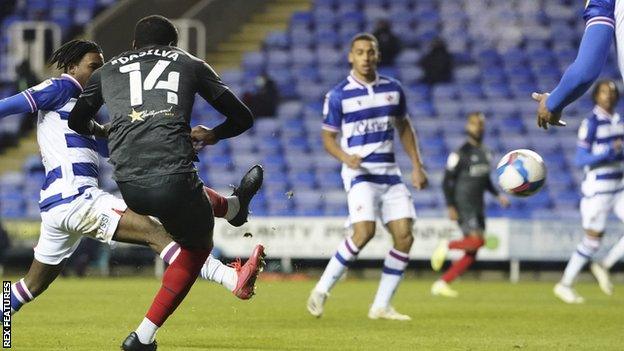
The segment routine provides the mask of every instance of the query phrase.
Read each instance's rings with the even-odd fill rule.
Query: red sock
[[[460,259],[454,262],[452,266],[446,271],[442,278],[445,282],[449,283],[465,272],[471,264],[475,261],[476,253],[465,253],[465,255]]]
[[[190,250],[182,247],[178,256],[169,267],[165,270],[162,281],[162,285],[145,317],[160,327],[175,310],[184,298],[197,278],[202,267],[210,253],[211,249],[202,249]]]
[[[485,244],[484,239],[476,236],[467,236],[463,238],[464,239],[451,241],[448,245],[449,249],[456,249],[473,251],[478,249]]]
[[[212,189],[204,186],[204,190],[208,197],[211,203],[213,210],[214,216],[218,218],[222,218],[226,215],[228,208],[228,204],[226,198],[218,193]]]

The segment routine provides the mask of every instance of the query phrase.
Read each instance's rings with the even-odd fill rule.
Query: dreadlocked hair
[[[87,53],[98,53],[102,54],[102,50],[98,44],[92,41],[77,39],[68,42],[63,45],[53,53],[49,63],[51,65],[56,64],[56,68],[62,70],[66,73],[71,66],[78,64]]]

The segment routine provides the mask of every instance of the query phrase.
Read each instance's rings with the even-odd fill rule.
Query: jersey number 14
[[[177,94],[179,86],[179,72],[171,71],[168,75],[167,80],[158,80],[161,75],[171,62],[166,60],[158,60],[143,82],[140,62],[138,62],[122,66],[118,69],[122,73],[129,73],[130,89],[130,100],[132,108],[143,104],[143,90],[148,91],[154,89],[162,89],[167,90],[167,103],[177,105],[178,103],[178,98]]]

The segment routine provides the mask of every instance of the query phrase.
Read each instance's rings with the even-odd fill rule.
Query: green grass
[[[584,305],[570,306],[557,301],[551,293],[552,284],[529,282],[513,285],[503,282],[462,281],[454,286],[462,293],[459,299],[451,300],[429,296],[430,281],[405,280],[395,298],[394,304],[398,311],[412,315],[412,322],[370,321],[366,315],[378,282],[371,280],[349,280],[338,284],[326,304],[325,315],[320,319],[312,318],[305,309],[305,302],[314,282],[259,282],[258,295],[251,301],[239,301],[221,287],[202,281],[197,284],[179,309],[158,334],[159,350],[488,350],[622,350],[624,346],[624,293],[618,290],[612,298],[604,296],[594,284],[580,284],[577,290],[589,300]],[[116,279],[61,279],[33,303],[22,308],[13,321],[13,344],[15,350],[115,350],[128,333],[139,323],[159,284],[155,278],[120,278]]]

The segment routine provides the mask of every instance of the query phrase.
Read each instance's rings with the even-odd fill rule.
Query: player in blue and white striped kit
[[[605,63],[614,37],[615,38],[618,61],[620,72],[624,73],[624,50],[622,44],[624,40],[624,0],[587,0],[583,14],[583,18],[586,22],[586,28],[582,38],[576,59],[566,71],[556,88],[550,93],[541,94],[533,93],[532,98],[539,103],[537,113],[538,126],[547,129],[549,125],[563,126],[566,124],[560,120],[563,109],[584,94],[598,77]],[[608,275],[608,270],[624,253],[624,236],[611,250],[606,259],[601,263],[592,265],[592,271],[598,280],[602,290],[607,294],[611,294],[611,285]],[[579,301],[578,297],[570,288],[566,293],[568,301]],[[557,285],[560,297],[564,292],[561,285]]]
[[[571,287],[581,268],[598,252],[609,214],[612,210],[624,222],[624,154],[623,150],[624,130],[624,120],[615,111],[619,95],[615,82],[608,80],[597,82],[592,95],[596,105],[591,116],[583,120],[578,133],[578,143],[575,161],[578,167],[583,167],[585,175],[582,185],[582,193],[583,197],[580,204],[583,228],[586,234],[573,253],[564,272],[563,278],[554,288],[554,294],[566,303],[581,303],[585,300]],[[607,280],[599,279],[601,287],[605,293],[611,294],[612,287],[606,275]],[[612,251],[605,260],[610,263],[609,268],[620,256]],[[601,265],[595,262],[592,266],[592,271],[598,278],[601,274],[595,272]]]
[[[346,238],[328,264],[320,280],[311,294],[307,306],[312,315],[320,317],[323,312],[323,306],[331,288],[356,258],[358,253],[375,234],[376,221],[378,217],[386,226],[394,238],[394,246],[386,256],[379,288],[368,315],[372,319],[410,320],[409,316],[398,313],[390,305],[390,301],[401,279],[409,260],[409,252],[413,241],[412,228],[415,212],[410,193],[401,179],[401,173],[396,163],[393,142],[395,128],[404,148],[413,162],[412,185],[417,189],[425,188],[427,181],[414,133],[406,108],[405,96],[399,82],[391,78],[378,75],[375,68],[380,59],[377,38],[364,33],[355,36],[351,43],[349,58],[352,68],[350,75],[327,94],[324,107],[323,136],[324,145],[328,153],[343,163],[341,172],[348,200],[349,216],[354,232],[352,237]],[[341,133],[340,144],[335,139]]]

